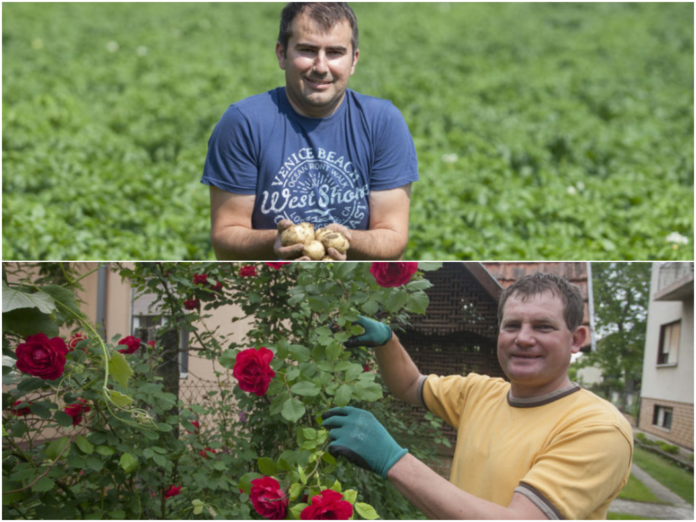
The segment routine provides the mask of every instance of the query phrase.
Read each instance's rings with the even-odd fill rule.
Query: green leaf
[[[42,477],[37,483],[32,486],[32,491],[37,492],[44,492],[52,490],[54,488],[55,484],[53,480],[47,477]]]
[[[17,384],[17,389],[25,393],[27,393],[48,385],[46,381],[37,377],[30,377],[28,378],[24,378]]]
[[[300,479],[303,484],[306,484],[307,482],[307,478],[303,468],[302,467],[298,465],[298,471]]]
[[[346,262],[342,263],[336,263],[334,266],[334,279],[342,280],[357,268],[358,263],[352,262]]]
[[[378,519],[379,516],[373,507],[366,503],[362,503],[358,502],[354,505],[356,510],[361,517],[365,519],[370,520]]]
[[[304,486],[303,485],[298,483],[295,483],[290,486],[289,490],[290,498],[291,501],[295,501],[303,491],[304,490]]]
[[[431,282],[426,279],[416,281],[412,281],[407,284],[405,288],[410,291],[414,292],[422,290],[425,290],[434,286]]]
[[[346,371],[343,379],[347,382],[351,382],[357,378],[357,376],[363,373],[363,368],[361,365],[353,363]]]
[[[70,289],[55,285],[41,286],[41,290],[52,297],[56,303],[60,303],[61,306],[56,306],[55,313],[59,323],[74,319],[77,317],[83,317],[84,315],[80,309],[73,292]],[[70,311],[65,310],[66,306]]]
[[[76,440],[76,444],[81,451],[86,454],[93,454],[95,446],[90,442],[84,436],[80,435]]]
[[[273,460],[269,458],[264,457],[258,459],[257,463],[259,471],[265,476],[271,476],[275,475],[278,471],[277,465]]]
[[[369,402],[373,402],[378,400],[382,398],[383,395],[382,386],[376,383],[363,383],[363,381],[358,380],[354,385],[354,391],[356,396],[360,399]]]
[[[301,503],[295,505],[290,508],[290,512],[291,511],[293,516],[296,520],[300,520],[301,514],[301,512],[309,505],[305,503]],[[303,264],[312,264],[310,263],[300,263]]]
[[[291,422],[296,422],[304,415],[305,411],[305,407],[302,402],[294,398],[290,398],[284,403],[281,411],[281,415],[287,420]]]
[[[132,473],[137,469],[138,465],[138,459],[129,453],[125,453],[121,455],[119,463],[121,468],[128,474]]]
[[[96,452],[103,456],[110,456],[114,454],[116,450],[108,446],[102,445],[100,445],[95,448]]]
[[[350,401],[352,394],[351,387],[347,384],[342,384],[337,390],[334,398],[334,402],[336,406],[343,407],[347,405]]]
[[[40,403],[33,403],[30,407],[31,412],[40,417],[44,419],[50,419],[52,415],[50,411],[44,404]]]
[[[302,428],[302,433],[306,440],[316,440],[317,436],[317,432],[315,429],[311,428]]]
[[[360,306],[361,310],[368,316],[374,316],[379,309],[379,305],[377,301],[370,299],[364,303]]]
[[[2,327],[3,331],[11,331],[25,338],[31,335],[42,333],[46,334],[48,338],[58,337],[60,334],[58,326],[49,315],[32,308],[33,309],[17,309],[2,314]]]
[[[422,291],[418,291],[408,297],[406,304],[406,308],[409,312],[421,314],[425,314],[429,303],[429,297]]]
[[[167,464],[167,460],[164,456],[157,454],[152,455],[152,460],[161,467],[166,468]]]
[[[342,487],[339,481],[337,480],[336,479],[333,485],[329,488],[336,492],[341,493],[342,491]]]
[[[443,267],[443,263],[441,262],[419,262],[418,265],[418,269],[424,271],[433,271],[438,270]]]
[[[326,348],[326,355],[329,360],[335,360],[340,356],[343,351],[343,347],[340,343],[333,341]]]
[[[70,438],[66,436],[49,443],[48,445],[43,451],[47,458],[53,460],[57,459],[61,452],[65,449],[69,442]],[[61,456],[65,457],[69,453],[69,449]]]
[[[357,498],[357,491],[352,489],[350,489],[343,492],[343,499],[348,502],[352,504],[354,504]]]
[[[300,381],[292,386],[290,389],[291,392],[297,395],[304,396],[315,396],[319,394],[320,390],[315,384],[309,381]]]
[[[111,400],[118,406],[124,408],[133,403],[133,398],[116,391],[109,390],[109,395]]]
[[[128,389],[128,381],[134,374],[134,373],[124,355],[118,352],[114,352],[109,360],[108,367],[109,372],[115,381],[119,383],[124,389]]]
[[[336,459],[327,451],[325,451],[322,455],[321,459],[331,465],[335,465],[336,463]]]
[[[386,300],[385,304],[388,311],[394,313],[401,309],[400,308],[404,306],[407,301],[409,297],[408,293],[405,289],[401,288],[396,291],[390,292]]]
[[[218,358],[218,362],[224,367],[229,369],[233,368],[236,361],[236,356],[239,350],[235,349],[228,349]]]
[[[53,416],[54,420],[62,427],[68,427],[72,426],[73,422],[73,418],[65,413],[64,411],[56,411]]]
[[[2,312],[5,313],[16,309],[29,308],[38,308],[39,311],[45,314],[51,314],[56,308],[54,298],[42,291],[38,291],[32,294],[26,293],[16,288],[10,288],[4,280],[2,282]]]
[[[289,348],[290,355],[298,362],[304,362],[309,361],[311,357],[309,349],[304,346],[300,345],[290,345]]]
[[[199,515],[201,514],[203,510],[203,506],[196,506],[195,508],[194,506],[193,513],[195,515]]]
[[[264,476],[260,474],[255,472],[250,472],[242,476],[239,481],[239,488],[243,490],[245,493],[249,494],[251,487],[251,481]]]

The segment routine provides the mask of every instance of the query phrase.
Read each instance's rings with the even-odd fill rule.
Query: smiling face
[[[276,51],[280,68],[285,71],[286,83],[286,93],[293,108],[302,115],[315,118],[325,118],[334,113],[343,100],[350,76],[353,74],[358,60],[358,50],[353,51],[351,43],[352,30],[348,21],[342,21],[335,25],[327,32],[316,22],[303,13],[294,20],[292,35],[285,50],[281,44],[277,42]]]
[[[505,304],[498,339],[497,355],[502,368],[511,381],[513,397],[518,398],[538,397],[562,388],[570,384],[567,374],[572,354],[578,352],[586,340],[587,332],[586,327],[580,326],[573,331],[569,330],[565,321],[563,301],[548,291],[522,299],[514,294],[509,297]]]

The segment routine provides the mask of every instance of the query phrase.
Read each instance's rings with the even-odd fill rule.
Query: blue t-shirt
[[[253,229],[274,229],[281,219],[290,219],[295,223],[310,222],[317,228],[333,223],[341,224],[350,229],[365,230],[369,224],[369,192],[398,188],[418,180],[417,159],[414,144],[405,121],[396,107],[389,101],[359,94],[349,89],[337,111],[328,118],[310,118],[297,114],[288,101],[283,86],[271,91],[245,99],[229,107],[212,133],[201,182],[232,193],[256,196],[252,219]]]

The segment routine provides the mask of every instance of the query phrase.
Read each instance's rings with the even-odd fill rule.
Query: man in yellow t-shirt
[[[577,353],[587,340],[587,330],[582,324],[584,304],[578,288],[556,275],[539,273],[521,278],[503,292],[499,305],[498,359],[509,381],[473,374],[466,376],[422,376],[388,325],[363,318],[359,319],[366,332],[349,343],[375,347],[379,369],[388,388],[398,398],[428,409],[458,430],[451,477],[449,482],[399,446],[370,412],[350,407],[333,409],[325,414],[324,426],[331,428],[329,451],[383,476],[428,517],[438,519],[605,519],[609,505],[629,479],[633,447],[631,427],[614,406],[570,381],[567,374],[572,354]]]

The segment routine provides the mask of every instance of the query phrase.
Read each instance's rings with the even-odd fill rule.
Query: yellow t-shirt
[[[499,378],[470,374],[466,377],[430,375],[422,384],[422,398],[426,407],[456,429],[458,433],[450,480],[453,484],[475,496],[507,507],[515,491],[525,495],[537,505],[549,519],[605,519],[610,502],[616,497],[629,478],[633,449],[632,431],[627,421],[613,405],[575,384],[542,397],[531,399],[515,399],[509,396],[510,384]]]

